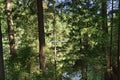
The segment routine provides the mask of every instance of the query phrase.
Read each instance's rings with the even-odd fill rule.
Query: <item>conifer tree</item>
[[[43,75],[45,72],[45,41],[44,28],[43,14],[43,7],[42,0],[37,0],[37,4],[38,16],[38,25],[39,39],[39,52],[40,66],[40,70],[41,68]]]

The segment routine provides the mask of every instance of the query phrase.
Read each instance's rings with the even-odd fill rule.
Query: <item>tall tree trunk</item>
[[[113,80],[113,76],[112,71],[113,73],[112,68],[112,41],[113,37],[112,39],[113,32],[112,34],[113,30],[113,0],[112,1],[112,12],[111,25],[110,38],[110,52],[109,59],[110,65],[109,63],[110,71],[110,80]]]
[[[105,35],[108,34],[108,30],[107,21],[107,0],[101,0],[102,4],[101,8],[102,22],[102,27],[104,34],[102,35],[105,40],[109,38]],[[108,46],[107,47],[104,43],[106,42],[104,42],[102,46],[103,50],[105,54],[106,67],[105,76],[105,80],[109,80],[109,75],[108,77],[109,71],[109,63],[110,65],[109,59]]]
[[[53,0],[53,38],[54,44],[53,42],[54,46],[54,60],[55,70],[54,74],[55,80],[57,80],[57,39],[56,26],[56,21],[55,8],[55,2]]]
[[[10,48],[10,54],[13,56],[15,53],[15,44],[14,31],[13,23],[12,16],[12,6],[11,1],[13,0],[7,0],[6,3],[7,19],[8,29],[9,42]]]
[[[4,68],[4,64],[3,53],[3,49],[2,40],[2,36],[1,23],[1,18],[0,20],[0,80],[5,80],[5,75]]]
[[[41,68],[43,75],[45,72],[45,39],[44,30],[44,26],[43,13],[43,9],[42,0],[37,0],[37,4],[38,14],[38,25],[39,39],[39,51],[40,65],[40,70]]]
[[[117,63],[118,67],[118,80],[120,80],[120,0],[119,1],[119,18],[118,22],[119,20],[118,31],[118,59]]]

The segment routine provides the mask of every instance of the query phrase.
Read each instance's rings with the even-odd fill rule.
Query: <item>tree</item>
[[[119,22],[118,29],[118,54],[117,57],[118,55],[117,61],[118,59],[117,63],[118,67],[118,80],[120,80],[120,23]],[[118,8],[119,12],[118,10],[119,17],[118,15],[118,22],[119,20],[120,22],[120,5],[120,0],[119,1],[119,10]]]
[[[102,2],[102,5],[101,5],[101,15],[102,15],[102,29],[103,29],[103,32],[104,34],[103,34],[103,38],[107,39],[108,38],[108,35],[107,35],[108,34],[108,22],[107,22],[107,0],[102,0],[101,2]],[[103,50],[105,54],[105,59],[107,60],[105,62],[106,62],[106,72],[105,72],[105,80],[109,80],[110,79],[108,74],[109,74],[109,55],[108,55],[108,48],[107,45],[103,44],[102,48],[103,47]],[[105,36],[104,36],[105,35]],[[105,42],[104,42],[105,43]]]
[[[43,75],[45,72],[45,39],[44,30],[44,26],[43,13],[43,9],[42,0],[37,0],[37,4],[38,16],[38,25],[39,39],[39,52],[40,66],[40,70],[41,68]]]
[[[10,55],[12,55],[12,57],[15,53],[15,44],[14,31],[13,23],[12,14],[12,2],[11,4],[12,0],[7,0],[6,3],[7,19],[8,29],[8,31],[9,42],[10,48]]]
[[[5,80],[5,74],[4,69],[4,65],[3,52],[3,47],[2,43],[3,45],[2,40],[2,35],[1,22],[1,18],[0,21],[0,78],[1,80]]]
[[[113,80],[112,67],[112,55],[113,43],[113,36],[112,38],[113,34],[113,9],[114,3],[113,5],[113,0],[112,1],[112,12],[111,16],[112,14],[111,21],[111,25],[110,38],[110,50],[109,59],[110,65],[109,63],[110,71],[110,80]]]
[[[108,33],[107,18],[107,0],[102,0],[102,9],[101,7],[102,11],[101,10],[102,18],[102,24],[103,22],[102,27],[104,32],[107,33]]]

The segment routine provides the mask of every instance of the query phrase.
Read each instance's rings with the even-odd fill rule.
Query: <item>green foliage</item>
[[[82,75],[82,67],[84,72],[84,78],[86,73],[85,68],[87,65],[88,69],[88,80],[99,80],[103,79],[106,67],[106,59],[105,55],[106,51],[102,48],[104,44],[104,47],[110,47],[110,36],[111,16],[109,16],[112,12],[108,14],[108,33],[105,33],[102,28],[102,20],[104,20],[101,15],[101,1],[99,0],[72,0],[67,2],[65,1],[60,2],[60,0],[59,1],[55,0],[43,1],[44,16],[45,34],[46,45],[45,49],[46,57],[46,77],[44,78],[40,69],[39,68],[39,56],[38,51],[39,53],[38,46],[39,48],[38,41],[38,29],[36,0],[13,0],[13,18],[15,34],[16,49],[16,53],[14,57],[11,57],[9,53],[9,45],[7,27],[7,19],[5,9],[5,2],[2,0],[0,0],[0,16],[2,24],[3,40],[4,54],[5,68],[6,76],[6,80],[25,80],[25,78],[31,80],[57,80],[70,80],[79,73],[81,77]],[[114,18],[113,29],[113,52],[112,57],[113,59],[113,63],[116,67],[117,46],[117,29],[118,22],[114,22],[116,21],[118,17],[115,12]],[[66,72],[69,76],[63,76]],[[56,48],[56,55],[55,52],[55,46]]]

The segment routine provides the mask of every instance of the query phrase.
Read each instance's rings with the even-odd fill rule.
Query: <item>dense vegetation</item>
[[[120,0],[42,0],[0,0],[0,80],[120,80]]]

